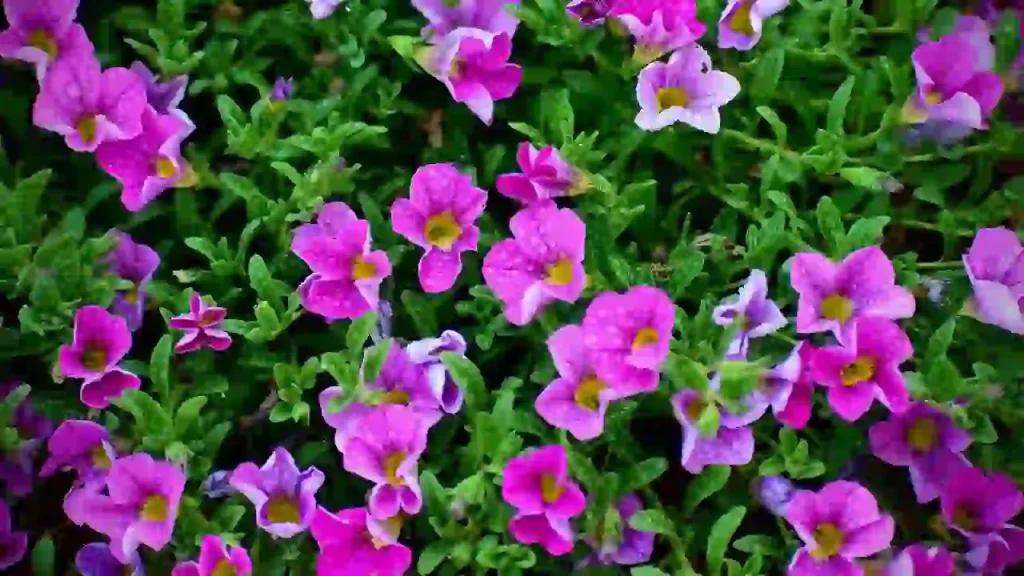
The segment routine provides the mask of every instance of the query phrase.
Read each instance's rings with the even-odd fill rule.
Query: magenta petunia
[[[971,548],[965,559],[982,574],[1001,574],[1008,565],[1024,562],[1024,529],[1008,523],[1024,509],[1024,495],[1011,478],[1002,474],[986,475],[982,470],[972,467],[966,467],[959,470],[946,485],[940,498],[941,514],[946,523],[968,538]]]
[[[28,543],[28,534],[22,531],[14,530],[9,507],[4,501],[0,499],[0,570],[6,570],[15,565],[24,557]]]
[[[401,512],[412,514],[418,513],[422,505],[422,496],[418,482],[418,459],[426,448],[428,427],[426,422],[409,407],[400,405],[382,405],[375,408],[362,419],[359,429],[354,431],[341,450],[344,470],[375,483],[369,497],[368,510],[373,518],[384,519],[395,516]]]
[[[160,258],[156,251],[146,245],[136,242],[127,234],[116,230],[112,232],[118,243],[105,259],[112,273],[124,280],[130,281],[133,286],[116,294],[111,308],[114,313],[124,318],[130,330],[135,331],[141,326],[145,303],[145,288],[160,264]]]
[[[317,508],[310,531],[318,546],[317,576],[349,576],[357,574],[374,574],[378,576],[403,576],[412,565],[412,551],[401,544],[385,542],[376,538],[369,528],[370,516],[365,508],[354,508],[341,510],[335,515],[322,508]]]
[[[800,361],[800,375],[792,384],[790,392],[784,408],[776,410],[773,403],[773,410],[777,420],[787,426],[797,429],[805,427],[810,417],[813,404],[814,382],[810,372],[810,360],[816,350],[813,345],[805,341],[797,344],[797,351]],[[781,364],[773,370],[782,370]],[[774,376],[779,377],[779,371]]]
[[[736,324],[737,328],[735,339],[728,350],[728,354],[737,354],[745,357],[749,346],[749,341],[775,332],[787,325],[787,320],[777,305],[768,296],[767,277],[762,270],[754,269],[746,281],[740,288],[738,294],[728,297],[713,310],[713,321],[720,326],[728,326]]]
[[[110,68],[101,71],[100,63],[92,53],[83,53],[58,60],[49,68],[33,107],[33,125],[63,135],[66,143],[73,151],[94,152],[103,142],[133,139],[142,132],[142,116],[147,103],[144,84],[135,74],[124,68]]]
[[[425,373],[429,387],[435,398],[444,412],[450,414],[459,412],[463,404],[463,392],[440,359],[440,354],[450,352],[464,357],[468,346],[463,336],[458,332],[451,330],[446,330],[437,338],[427,338],[410,342],[405,349],[412,363],[417,365]]]
[[[963,257],[964,266],[973,288],[973,296],[970,302],[974,315],[982,321],[1020,335],[1024,335],[1024,250],[1017,235],[1008,228],[987,228],[978,230],[969,250]]]
[[[291,248],[313,271],[298,288],[301,303],[306,310],[330,320],[356,318],[377,308],[381,283],[392,271],[386,252],[370,250],[370,231],[368,222],[357,218],[354,212],[343,202],[329,202],[319,210],[316,224],[305,224],[296,229],[293,236]]]
[[[761,38],[764,19],[773,16],[788,6],[789,0],[729,0],[721,16],[718,26],[718,48],[733,48],[743,51],[749,50],[759,43]]]
[[[588,306],[582,323],[585,342],[598,378],[612,386],[621,398],[657,389],[661,366],[667,357],[674,324],[676,307],[664,291],[650,286],[636,286],[624,293],[606,292],[599,294]]]
[[[515,507],[521,514],[530,515],[542,514],[552,518],[565,519],[571,518],[582,513],[586,505],[586,497],[578,485],[568,475],[568,457],[565,447],[561,445],[547,445],[527,452],[508,461],[502,474],[502,495],[505,502]]]
[[[166,82],[162,82],[159,77],[155,74],[142,62],[136,61],[128,68],[143,81],[145,88],[148,104],[159,114],[169,114],[176,110],[183,99],[188,82],[188,75],[177,76]]]
[[[4,0],[4,10],[9,28],[0,32],[0,57],[18,60],[34,65],[39,83],[43,81],[49,67],[58,60],[83,56],[92,56],[94,49],[84,28],[75,22],[80,0]]]
[[[753,459],[754,445],[754,435],[748,424],[750,419],[745,417],[737,417],[730,420],[723,415],[718,429],[708,436],[702,435],[697,423],[711,403],[697,390],[684,390],[672,395],[671,402],[674,415],[682,426],[683,440],[680,461],[685,470],[698,475],[706,466],[713,465],[739,466],[749,463]]]
[[[464,104],[486,125],[492,124],[495,101],[511,98],[518,88],[522,80],[522,68],[508,62],[512,48],[511,35],[504,33],[496,34],[480,29],[463,27],[454,30],[438,40],[437,45],[429,48],[422,53],[420,62],[425,70],[443,83],[455,101]]]
[[[167,461],[155,460],[146,453],[137,453],[114,461],[102,487],[88,484],[72,491],[80,495],[76,498],[68,497],[65,501],[65,509],[73,522],[82,523],[111,538],[111,551],[121,562],[127,562],[134,554],[140,544],[144,544],[155,550],[160,550],[170,542],[186,480],[185,473],[177,466]]]
[[[818,383],[828,389],[827,396],[830,405],[837,415],[849,422],[855,421],[865,414],[876,398],[893,413],[902,413],[910,406],[910,395],[899,366],[913,355],[912,343],[900,327],[892,321],[881,318],[867,317],[857,321],[844,337],[845,345],[825,346],[815,351],[810,360],[811,377]]]
[[[806,252],[795,255],[790,264],[790,280],[792,287],[799,295],[796,328],[798,333],[805,334],[831,330],[837,338],[842,338],[841,328],[855,319],[869,316],[894,320],[912,317],[917,304],[911,291],[896,284],[894,268],[890,260],[878,246],[871,246],[853,252],[837,264],[818,253]]]
[[[608,566],[612,565],[629,566],[647,562],[652,554],[655,540],[655,533],[633,529],[629,524],[631,518],[643,509],[643,503],[639,497],[634,494],[626,494],[615,504],[621,520],[621,530],[615,534],[609,530],[604,533],[600,541],[596,541],[588,537],[583,538],[593,549],[592,553],[580,563],[580,567],[585,567],[593,565]]]
[[[470,28],[479,29],[494,34],[505,34],[510,37],[514,36],[519,21],[511,8],[520,6],[520,0],[412,0],[413,6],[431,23],[422,30],[423,36],[433,41],[437,41],[458,28]]]
[[[206,535],[202,539],[198,561],[189,561],[176,565],[170,576],[247,576],[253,573],[252,562],[245,548],[238,546],[227,546],[218,535]]]
[[[881,569],[880,576],[953,576],[957,574],[955,558],[949,551],[941,547],[928,548],[920,544],[914,544],[905,548]]]
[[[604,23],[609,13],[618,0],[572,0],[566,8],[567,13],[579,21],[581,25],[589,27],[596,26]]]
[[[257,525],[265,530],[275,538],[290,538],[306,530],[310,525],[316,510],[316,493],[324,483],[324,473],[312,466],[300,472],[289,450],[278,447],[261,468],[249,461],[240,465],[231,473],[230,485],[248,499],[256,509]]]
[[[79,483],[90,482],[98,479],[102,480],[109,471],[117,457],[110,440],[108,431],[102,425],[86,420],[67,420],[60,425],[49,439],[47,447],[49,455],[40,471],[40,476],[49,477],[58,471],[71,469],[77,471]]]
[[[540,544],[551,556],[559,556],[572,552],[574,535],[569,518],[556,518],[546,514],[530,514],[519,512],[509,522],[509,531],[515,540],[524,544]]]
[[[170,319],[169,327],[174,330],[184,331],[185,335],[175,344],[174,352],[181,354],[193,352],[203,347],[208,347],[216,351],[223,351],[230,347],[232,340],[231,336],[223,330],[223,323],[226,316],[226,308],[209,306],[198,292],[193,292],[190,297],[189,310],[188,314],[176,316]]]
[[[486,284],[504,304],[504,314],[510,323],[521,326],[528,323],[552,301],[575,302],[582,294],[586,281],[583,265],[586,230],[584,222],[571,210],[558,208],[552,200],[529,205],[515,214],[509,223],[514,238],[498,241],[484,257],[483,274]]]
[[[720,108],[735,98],[740,93],[740,85],[736,78],[725,72],[712,69],[710,55],[698,44],[691,44],[674,52],[668,62],[652,62],[641,71],[637,80],[636,95],[640,110],[635,119],[636,125],[645,131],[656,131],[681,122],[707,133],[714,134],[719,132],[721,125]]]
[[[558,150],[550,146],[537,150],[528,142],[522,142],[517,152],[517,160],[521,173],[504,174],[499,176],[496,183],[497,189],[501,194],[527,204],[543,200],[566,196],[574,196],[584,193],[589,185],[589,180],[584,174],[562,158]]]
[[[927,503],[939,497],[948,481],[962,468],[971,465],[961,453],[970,445],[972,439],[970,434],[956,426],[948,414],[937,408],[924,403],[913,403],[903,414],[892,414],[887,421],[874,424],[869,431],[869,441],[872,452],[875,456],[892,465],[909,467],[911,480],[918,503]]]
[[[190,166],[181,154],[181,143],[194,129],[194,124],[181,112],[160,115],[151,106],[145,106],[141,116],[142,131],[133,139],[106,142],[98,147],[95,152],[98,164],[108,174],[120,182],[122,186],[121,202],[129,212],[139,212],[168,188],[189,186],[194,183],[195,177]]]
[[[797,551],[788,569],[789,576],[811,576],[832,575],[853,576],[862,572],[854,560],[873,555],[889,548],[894,535],[894,523],[892,517],[879,511],[875,497],[864,486],[848,481],[836,481],[827,484],[817,492],[802,490],[795,492],[786,509],[785,518],[794,528],[804,545]]]
[[[426,293],[437,293],[450,290],[462,269],[461,252],[476,250],[480,232],[475,223],[485,209],[487,192],[474,186],[470,177],[462,174],[451,164],[430,164],[417,169],[412,178],[409,197],[396,200],[391,209],[392,224],[395,232],[426,251],[420,260],[418,270],[420,283]]]
[[[91,305],[80,308],[75,315],[73,340],[71,344],[61,346],[59,353],[59,368],[66,377],[83,379],[80,397],[83,403],[92,408],[106,408],[112,399],[119,398],[125,389],[139,389],[141,382],[137,376],[117,366],[132,346],[132,336],[124,319],[113,315],[100,307]]]
[[[617,0],[609,13],[627,28],[635,40],[635,60],[644,63],[650,62],[669,52],[675,51],[695,43],[706,32],[706,26],[698,20],[696,12],[696,0]]]

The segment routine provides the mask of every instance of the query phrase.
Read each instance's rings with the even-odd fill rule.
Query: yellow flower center
[[[867,357],[859,357],[841,370],[841,376],[842,384],[847,387],[871,380],[874,377],[876,365],[874,359]]]
[[[166,498],[160,495],[151,495],[146,498],[140,511],[140,516],[143,520],[151,522],[165,522],[169,516],[169,506]]]
[[[850,320],[853,314],[853,303],[848,299],[838,294],[833,294],[823,300],[820,307],[822,317],[829,320],[834,320],[840,323],[845,323]]]
[[[455,79],[459,77],[462,71],[462,66],[460,62],[457,58],[453,58],[449,68],[448,75],[450,79]]]
[[[826,559],[837,555],[842,547],[844,539],[843,535],[839,528],[834,524],[830,523],[822,523],[816,527],[814,533],[815,547],[810,553],[813,558],[820,559]]]
[[[237,576],[237,569],[226,559],[221,559],[216,565],[210,576]]]
[[[681,89],[676,87],[665,87],[657,90],[656,95],[657,111],[660,112],[673,107],[680,107],[684,108],[688,106],[689,102],[689,97],[687,93]]]
[[[404,485],[404,480],[403,480],[397,476],[398,469],[406,459],[406,454],[403,452],[394,452],[385,459],[384,466],[384,470],[388,484],[392,486],[399,486]]]
[[[926,92],[924,99],[929,105],[936,105],[941,104],[944,100],[943,96],[938,90],[931,89]]]
[[[361,256],[357,256],[353,263],[352,276],[354,280],[364,280],[373,278],[377,273],[377,267],[374,263],[365,261]]]
[[[592,411],[597,411],[599,407],[599,396],[600,392],[609,387],[606,383],[594,376],[586,376],[580,383],[574,393],[574,400],[577,406]]]
[[[404,523],[404,516],[400,513],[383,521],[384,527],[391,536],[397,539],[398,536]],[[377,539],[371,536],[371,543],[378,549],[391,545],[389,543]]]
[[[89,115],[80,119],[77,124],[77,130],[82,141],[86,143],[91,143],[96,139],[97,133],[97,126],[96,117],[93,115]]]
[[[300,516],[297,502],[295,498],[289,495],[283,494],[276,494],[269,499],[266,506],[266,514],[268,522],[274,524],[286,523],[295,524],[300,523]]]
[[[964,505],[958,505],[954,508],[953,519],[953,524],[968,532],[972,531],[975,529],[977,522],[974,512],[968,507]]]
[[[906,438],[906,442],[915,450],[921,452],[926,452],[930,450],[934,444],[937,438],[937,427],[934,419],[927,417],[921,417],[916,419],[907,431]]]
[[[729,28],[734,32],[748,36],[752,36],[754,33],[751,17],[751,13],[753,2],[747,0],[743,0],[739,5],[729,22]]]
[[[125,291],[124,297],[126,302],[130,304],[134,305],[138,303],[139,293],[139,286],[135,285]]]
[[[687,417],[692,421],[696,421],[700,419],[708,405],[704,400],[697,398],[687,404],[685,409]]]
[[[547,282],[553,285],[560,286],[565,286],[571,283],[573,279],[573,267],[572,262],[566,260],[561,260],[554,264],[547,267]]]
[[[110,468],[112,466],[112,462],[103,444],[102,443],[94,447],[91,453],[91,457],[93,465],[96,468],[105,470]]]
[[[652,328],[643,328],[636,333],[632,346],[634,351],[646,346],[658,343],[659,339],[658,332]]]
[[[51,36],[46,32],[42,30],[37,30],[30,33],[28,37],[28,42],[30,46],[41,50],[47,53],[49,59],[54,60],[58,54],[58,46]]]
[[[406,391],[400,389],[396,389],[387,392],[380,397],[377,404],[394,404],[407,405],[411,398]]]
[[[734,318],[733,322],[737,327],[741,331],[745,331],[749,329],[751,324],[750,318],[746,315],[741,313]]]
[[[540,482],[542,499],[545,504],[552,504],[558,500],[564,492],[564,487],[558,484],[554,475],[546,473],[541,476]]]
[[[429,244],[449,251],[461,234],[462,229],[456,221],[450,211],[444,212],[430,217],[425,224],[424,234]]]
[[[82,356],[82,365],[86,368],[92,371],[101,371],[105,369],[107,364],[107,356],[105,350],[96,348],[88,347],[84,352]]]
[[[169,158],[165,156],[160,156],[155,164],[155,171],[157,176],[161,178],[170,178],[174,176],[177,171],[177,169],[173,161]]]

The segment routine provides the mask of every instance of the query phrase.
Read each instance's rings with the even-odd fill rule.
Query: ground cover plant
[[[15,575],[323,576],[603,574],[660,575],[990,575],[1019,573],[1024,556],[1024,434],[1024,292],[1021,1],[940,4],[937,0],[507,0],[163,0],[153,1],[5,0],[0,46],[0,570]]]

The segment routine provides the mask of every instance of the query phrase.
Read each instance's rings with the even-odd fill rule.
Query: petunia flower
[[[81,547],[75,556],[75,566],[83,576],[145,576],[144,566],[138,553],[133,554],[127,564],[121,562],[112,552],[108,543],[88,543]]]
[[[513,238],[497,242],[485,256],[482,270],[486,284],[503,303],[505,317],[514,325],[526,325],[552,301],[575,302],[581,296],[586,280],[583,265],[586,230],[584,222],[571,210],[557,208],[553,201],[534,203],[522,209],[511,218],[510,225]]]
[[[815,351],[810,360],[811,377],[819,384],[828,389],[827,396],[830,405],[837,415],[849,422],[855,421],[865,414],[876,398],[893,413],[902,413],[910,406],[910,395],[899,366],[913,356],[913,347],[908,337],[898,325],[884,318],[866,317],[857,321],[844,337],[845,345],[823,347]]]
[[[169,324],[170,329],[184,331],[185,335],[175,344],[175,353],[182,354],[192,352],[205,346],[217,351],[223,351],[230,347],[232,340],[230,335],[223,330],[223,323],[226,316],[226,309],[207,305],[200,294],[193,292],[190,298],[189,313],[171,318]]]
[[[105,259],[112,273],[124,280],[128,280],[134,285],[130,288],[116,293],[111,308],[114,313],[124,318],[129,329],[134,331],[141,327],[145,303],[145,288],[161,262],[159,255],[150,247],[134,241],[128,234],[114,230],[113,234],[117,240],[117,244]]]
[[[403,576],[412,565],[412,551],[402,544],[381,542],[371,533],[368,527],[370,516],[365,508],[354,508],[341,510],[334,515],[320,506],[315,513],[310,532],[318,544],[317,576],[347,576],[357,574],[375,574],[379,576]]]
[[[600,294],[589,304],[582,323],[585,343],[590,352],[591,362],[599,379],[614,386],[618,395],[624,397],[655,390],[658,384],[661,366],[667,357],[674,324],[676,307],[664,291],[650,286],[636,286],[624,293],[606,292]]]
[[[793,482],[781,476],[760,476],[754,482],[754,494],[757,501],[774,515],[784,517],[787,508],[797,490]]]
[[[502,194],[526,204],[559,197],[580,195],[585,192],[589,186],[589,180],[584,174],[562,158],[558,150],[549,146],[538,151],[528,142],[522,142],[517,150],[517,162],[522,173],[505,174],[498,176],[496,184],[498,191]]]
[[[342,447],[343,469],[375,483],[370,493],[368,509],[372,517],[380,519],[390,518],[400,513],[417,514],[422,506],[422,496],[418,482],[418,459],[425,449],[427,442],[427,425],[411,408],[400,405],[383,405],[376,408],[362,419],[361,425]]]
[[[599,542],[588,537],[584,539],[593,549],[592,553],[580,563],[580,567],[596,565],[605,566],[615,565],[626,566],[641,564],[648,561],[653,551],[655,537],[654,533],[637,530],[629,526],[630,519],[643,508],[643,502],[634,494],[626,494],[615,504],[621,520],[621,532],[617,534],[605,533]]]
[[[104,142],[133,139],[142,132],[142,117],[146,104],[145,88],[142,81],[131,71],[118,67],[101,70],[100,63],[92,53],[87,52],[58,60],[48,69],[33,107],[33,125],[63,135],[66,143],[74,151],[93,152]]]
[[[818,253],[806,252],[796,254],[790,264],[790,283],[799,296],[796,323],[797,333],[805,334],[831,330],[837,338],[842,339],[841,329],[855,319],[869,316],[894,320],[911,317],[915,311],[916,304],[912,291],[895,284],[895,272],[891,261],[877,245],[854,251],[837,264]]]
[[[23,557],[27,549],[27,542],[28,536],[26,532],[13,530],[10,510],[6,502],[0,499],[0,570],[5,570],[17,564]]]
[[[615,388],[596,376],[586,347],[583,328],[576,325],[568,325],[560,328],[549,337],[547,345],[559,377],[549,384],[538,396],[535,402],[535,409],[540,417],[556,428],[565,429],[577,440],[586,441],[600,436],[604,427],[604,417],[609,403],[618,396]]]
[[[786,520],[793,526],[804,545],[796,552],[788,571],[789,576],[844,575],[861,574],[853,559],[868,557],[890,547],[894,532],[894,523],[892,517],[879,511],[875,498],[867,489],[854,482],[835,481],[827,484],[817,492],[801,490],[794,495],[786,510]]]
[[[410,342],[405,348],[411,362],[417,365],[425,372],[430,389],[441,408],[445,413],[454,414],[459,412],[463,404],[463,394],[461,388],[454,380],[441,360],[440,355],[445,352],[450,352],[458,355],[465,356],[467,345],[465,340],[461,334],[452,330],[446,330],[437,338],[428,338]]]
[[[568,5],[566,9],[567,13],[579,21],[581,25],[589,27],[596,26],[604,23],[609,13],[618,0],[572,0]]]
[[[306,263],[312,272],[297,289],[304,309],[330,320],[356,318],[376,308],[379,301],[380,284],[391,272],[391,265],[385,251],[371,251],[369,222],[356,218],[355,213],[343,202],[329,202],[319,210],[316,224],[304,224],[294,231],[291,250]]]
[[[270,99],[273,102],[285,102],[291,98],[293,91],[293,82],[292,78],[288,78],[278,77],[275,81],[272,88]]]
[[[143,452],[116,459],[105,479],[106,494],[89,486],[77,489],[82,497],[65,500],[66,511],[71,506],[68,516],[76,523],[80,520],[91,528],[111,538],[110,550],[122,563],[131,559],[141,543],[159,551],[170,542],[186,477],[182,470],[170,462],[156,460]]]
[[[635,119],[636,125],[645,131],[656,131],[676,123],[682,122],[706,133],[715,134],[720,130],[721,122],[719,108],[734,99],[740,93],[740,85],[736,78],[725,72],[711,69],[710,55],[698,44],[692,44],[675,51],[667,63],[651,62],[639,74],[636,90],[640,110]]]
[[[239,465],[231,475],[230,485],[248,499],[256,509],[257,525],[267,531],[275,538],[290,538],[306,530],[312,521],[316,508],[315,495],[324,482],[324,474],[314,466],[300,472],[293,457],[286,449],[278,447],[261,468],[250,462]]]
[[[522,81],[522,70],[520,66],[507,62],[511,55],[512,43],[510,34],[504,33],[498,34],[475,28],[462,27],[452,31],[437,41],[436,45],[425,49],[418,57],[422,67],[445,85],[454,100],[465,105],[486,125],[491,125],[493,118],[494,102],[512,97]]]
[[[777,331],[786,325],[787,321],[776,304],[768,296],[767,277],[762,270],[754,269],[747,280],[741,287],[737,295],[728,297],[713,310],[713,321],[720,326],[738,325],[735,339],[729,349],[729,354],[738,354],[745,357],[751,339],[762,337]]]
[[[190,187],[195,181],[195,176],[180,150],[182,141],[192,133],[194,126],[180,110],[162,116],[149,106],[145,106],[141,115],[141,131],[134,138],[103,143],[95,150],[97,162],[103,170],[122,184],[121,201],[125,208],[131,212],[139,212],[170,187]]]
[[[718,48],[733,48],[743,51],[749,50],[759,43],[761,38],[764,19],[773,16],[788,6],[789,0],[729,0],[721,16],[718,26]]]
[[[809,358],[808,349],[811,345],[805,341],[796,345],[788,356],[779,364],[763,372],[757,384],[744,400],[745,407],[750,411],[757,414],[758,418],[771,408],[777,420],[790,427],[802,428],[810,414],[813,385],[809,380],[807,363],[804,359]]]
[[[752,460],[754,448],[754,434],[747,424],[751,423],[744,418],[729,420],[722,416],[718,429],[709,436],[703,435],[698,427],[698,423],[706,410],[711,406],[709,402],[699,391],[687,389],[676,393],[671,398],[673,413],[682,427],[683,441],[680,461],[685,470],[698,475],[706,466],[713,465],[741,466],[748,463]]]
[[[992,29],[986,20],[978,16],[966,14],[961,14],[956,16],[953,28],[948,34],[954,34],[961,35],[971,42],[976,59],[975,63],[978,70],[992,70],[995,64],[996,56],[996,50],[992,40]],[[931,29],[927,26],[920,29],[915,37],[921,45],[930,42]]]
[[[49,455],[40,471],[40,476],[48,477],[60,470],[74,470],[78,475],[78,480],[83,483],[103,479],[110,469],[117,456],[110,442],[108,431],[102,425],[86,420],[65,420],[57,429],[49,439],[47,447]]]
[[[184,97],[188,82],[188,75],[180,75],[166,82],[162,82],[143,62],[135,61],[128,69],[143,81],[148,105],[159,114],[163,115],[170,114],[177,109]]]
[[[563,445],[548,445],[530,451],[508,461],[502,475],[502,498],[517,509],[517,515],[509,521],[509,529],[515,539],[526,544],[539,543],[552,555],[562,555],[572,550],[572,531],[568,520],[582,513],[586,506],[586,497],[580,488],[568,475],[567,453]]]
[[[310,4],[311,15],[316,19],[324,19],[330,16],[344,0],[307,0],[305,1]]]
[[[982,321],[1007,330],[1015,334],[1024,335],[1024,250],[1017,235],[1008,228],[987,228],[978,230],[970,248],[963,258],[964,266],[974,292],[970,302],[976,317]]]
[[[920,544],[914,544],[905,548],[879,571],[880,576],[953,576],[957,573],[954,556],[947,550],[941,547],[928,548]]]
[[[475,223],[485,209],[487,192],[474,186],[470,177],[462,174],[451,163],[422,165],[413,175],[408,198],[400,198],[391,206],[391,220],[395,232],[426,251],[419,261],[418,273],[421,286],[426,293],[438,293],[450,290],[462,269],[461,252],[476,250],[480,232]]]
[[[872,452],[875,456],[892,465],[909,467],[911,480],[918,503],[926,503],[938,498],[948,481],[962,468],[971,465],[961,453],[970,445],[972,439],[970,434],[956,426],[948,414],[925,403],[913,403],[903,414],[892,414],[887,421],[874,424],[869,430],[869,441]]]
[[[574,535],[569,518],[557,518],[544,514],[530,514],[519,512],[509,522],[509,531],[515,540],[524,544],[540,544],[549,555],[559,556],[572,552]]]
[[[35,66],[38,82],[42,82],[48,69],[55,62],[66,58],[93,55],[94,48],[82,26],[74,22],[80,0],[5,0],[4,9],[9,28],[0,32],[0,57],[19,60]]]
[[[941,514],[946,523],[967,537],[973,549],[969,555],[974,565],[982,568],[985,574],[999,574],[1008,565],[1024,561],[1024,529],[1008,523],[1024,509],[1024,495],[1010,477],[1000,474],[987,475],[975,467],[966,467],[959,470],[947,483],[940,498]]]
[[[608,15],[614,17],[628,29],[635,41],[634,60],[645,64],[658,58],[665,54],[694,44],[706,31],[706,26],[698,20],[696,12],[696,0],[617,0]]]
[[[253,572],[252,562],[245,548],[238,546],[228,547],[218,535],[205,535],[201,543],[198,561],[189,561],[176,565],[170,576],[247,576]]]
[[[520,6],[520,0],[413,0],[411,4],[431,23],[421,31],[424,37],[432,41],[437,41],[458,28],[474,28],[494,34],[506,34],[510,38],[514,36],[519,21],[510,6]]]
[[[124,319],[113,315],[100,307],[91,305],[82,307],[75,313],[73,344],[60,346],[59,357],[60,370],[66,377],[83,379],[80,395],[81,401],[91,408],[106,408],[112,399],[119,398],[125,389],[139,389],[141,382],[137,376],[118,367],[119,363],[131,348],[132,336]]]
[[[232,472],[231,470],[215,470],[208,475],[201,485],[202,492],[208,497],[214,499],[226,497],[235,491],[230,484],[230,480]]]

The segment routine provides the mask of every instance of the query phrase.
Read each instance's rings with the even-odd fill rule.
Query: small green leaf
[[[872,168],[864,166],[839,169],[839,176],[856,187],[875,192],[883,192],[885,189],[885,183],[894,179],[888,173]]]
[[[427,470],[421,472],[419,480],[424,502],[429,516],[432,517],[440,517],[448,515],[447,495],[445,490],[431,471]]]
[[[668,576],[670,575],[657,568],[652,566],[640,566],[631,568],[630,572],[630,576]]]
[[[671,519],[660,509],[641,510],[635,514],[630,518],[629,525],[634,529],[639,531],[665,535],[675,534],[675,526]]]
[[[879,244],[881,241],[885,226],[890,222],[889,216],[876,216],[874,217],[858,219],[850,228],[847,235],[847,249],[852,251],[862,248]]]
[[[443,364],[447,369],[453,380],[463,391],[467,406],[474,411],[482,408],[488,393],[484,379],[480,371],[475,364],[463,355],[452,352],[442,352],[440,356]]]
[[[377,379],[393,344],[393,339],[387,339],[367,349],[363,357],[362,370],[362,374],[363,382],[371,382]]]
[[[730,467],[714,465],[706,468],[688,484],[683,501],[683,509],[688,514],[693,512],[702,502],[722,489],[728,481],[731,471]]]
[[[628,493],[647,486],[662,475],[668,468],[668,462],[665,458],[656,457],[649,458],[633,466],[627,473],[624,483],[623,492]]]
[[[423,548],[417,561],[417,570],[420,575],[425,576],[434,572],[449,555],[451,547],[449,543],[442,541],[435,541]]]
[[[175,436],[179,438],[186,432],[198,421],[200,411],[206,404],[209,399],[205,396],[197,396],[184,401],[177,410],[174,420],[174,424]]]
[[[719,430],[721,417],[719,408],[717,403],[712,402],[706,406],[697,422],[697,427],[702,437],[709,438],[713,438]]]
[[[754,75],[751,84],[751,94],[755,102],[770,102],[775,95],[785,64],[785,48],[781,45],[769,50],[757,59],[757,65],[754,69]]]
[[[725,555],[732,538],[746,514],[746,508],[742,506],[737,506],[718,519],[711,528],[707,545],[707,558],[710,576],[718,576],[721,571],[721,567],[725,560]]]
[[[830,243],[834,257],[844,253],[844,249],[846,241],[846,235],[842,220],[842,215],[830,197],[824,196],[819,201],[816,210],[816,214],[819,230],[822,236]]]
[[[766,120],[770,126],[775,136],[777,143],[781,146],[785,146],[788,135],[788,130],[786,125],[774,110],[767,106],[757,106],[756,110],[760,116]]]
[[[358,358],[364,347],[365,342],[369,339],[371,333],[377,321],[377,316],[376,312],[368,312],[353,321],[349,327],[346,336],[346,347],[352,355],[354,357]]]
[[[953,339],[956,327],[956,317],[954,316],[942,324],[942,326],[929,337],[925,354],[925,362],[930,363],[945,356]]]
[[[149,372],[149,376],[153,383],[155,392],[164,403],[169,399],[170,385],[170,377],[169,372],[170,358],[172,350],[172,336],[165,334],[158,342],[151,355]]]
[[[53,541],[49,534],[44,534],[37,542],[32,550],[31,557],[31,570],[33,576],[54,576],[55,572],[55,546]]]
[[[855,76],[849,76],[837,90],[830,101],[827,119],[827,131],[841,137],[844,133],[844,123],[846,116],[848,106],[856,80]]]

